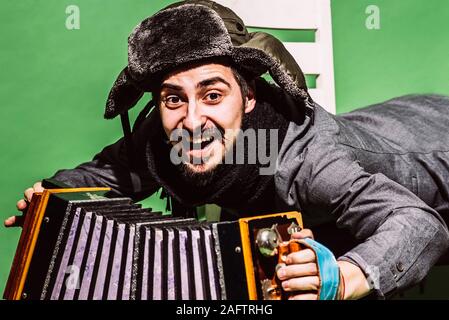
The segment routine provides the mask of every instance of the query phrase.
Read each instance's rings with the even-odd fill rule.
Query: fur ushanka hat
[[[217,57],[229,58],[239,69],[258,77],[268,71],[275,82],[297,101],[312,102],[307,90],[304,76],[300,68],[291,55],[280,41],[271,35],[263,32],[249,33],[241,19],[230,9],[209,0],[187,0],[170,5],[154,15],[144,20],[133,30],[128,40],[128,65],[121,71],[109,94],[104,115],[108,120],[120,114],[124,114],[138,102],[144,92],[153,90],[157,80],[163,73],[187,63]]]

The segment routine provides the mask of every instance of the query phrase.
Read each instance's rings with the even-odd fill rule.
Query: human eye
[[[219,103],[222,99],[223,95],[218,92],[214,91],[212,92],[210,92],[205,95],[204,99],[207,103],[216,104],[214,103]]]
[[[163,99],[164,104],[169,108],[175,108],[179,107],[183,105],[183,101],[182,100],[179,96],[175,95],[169,95]]]

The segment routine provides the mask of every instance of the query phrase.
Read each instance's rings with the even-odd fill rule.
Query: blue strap
[[[337,297],[340,279],[339,268],[336,260],[332,252],[328,248],[312,239],[306,238],[299,241],[315,252],[317,259],[318,270],[321,284],[319,294],[319,300],[333,300],[337,299]]]

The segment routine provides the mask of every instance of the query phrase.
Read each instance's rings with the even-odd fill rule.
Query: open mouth
[[[222,140],[221,136],[217,136],[212,134],[205,133],[199,137],[196,137],[190,140],[188,146],[184,146],[190,148],[186,152],[186,154],[189,158],[190,163],[196,166],[200,166],[206,164],[213,156],[218,145]]]
[[[189,136],[188,138],[189,146],[188,144],[189,150],[205,150],[214,142],[221,142],[223,138],[223,133],[217,128],[210,128],[205,130],[200,134],[202,135]]]
[[[194,165],[200,165],[206,163],[217,154],[220,154],[220,145],[224,145],[224,136],[219,128],[209,128],[201,132],[201,134],[193,135],[187,131],[183,131],[181,136],[178,131],[176,134],[177,138],[171,141],[173,145],[178,151],[178,155],[188,158],[183,158],[183,162],[190,163]]]
[[[214,137],[212,136],[208,136],[210,137],[203,137],[200,139],[194,140],[192,141],[190,146],[191,148],[191,150],[197,150],[206,149],[211,143],[215,141]]]

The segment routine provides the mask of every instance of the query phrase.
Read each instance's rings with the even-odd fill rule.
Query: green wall
[[[125,0],[18,0],[0,2],[0,141],[1,148],[0,167],[0,220],[15,214],[15,203],[22,195],[23,190],[41,178],[52,175],[57,168],[69,168],[89,159],[104,146],[115,141],[121,135],[119,121],[102,121],[103,108],[109,89],[121,69],[126,65],[127,37],[134,26],[144,18],[173,1]],[[449,2],[442,0],[332,0],[332,8],[337,111],[342,112],[403,94],[433,92],[449,94],[449,38],[446,33],[449,17]],[[21,230],[0,228],[0,292],[3,288]],[[365,26],[365,8],[372,3],[380,8],[381,30],[368,30]],[[81,13],[81,30],[66,30],[66,7],[73,4],[78,5]],[[164,204],[155,197],[145,203],[162,209]],[[448,275],[440,272],[439,277]]]

